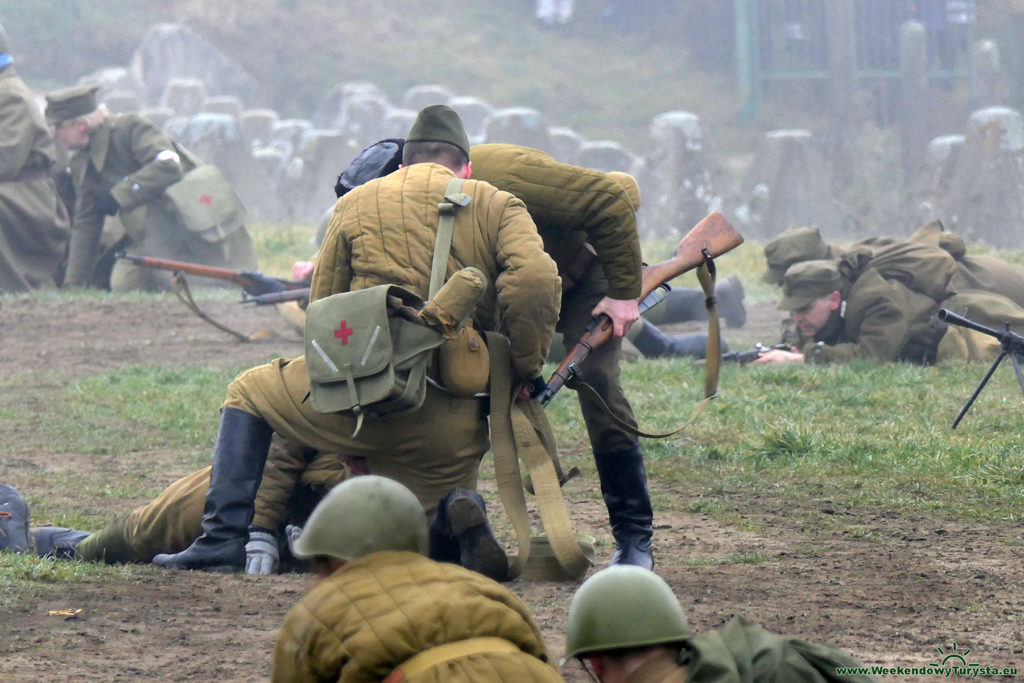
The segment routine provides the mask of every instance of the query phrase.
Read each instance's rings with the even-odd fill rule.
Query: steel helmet
[[[593,652],[673,643],[688,639],[691,634],[683,608],[667,583],[651,571],[630,565],[615,565],[596,573],[584,582],[573,596],[568,613],[566,639],[566,658],[577,657]]]
[[[306,557],[324,555],[345,560],[351,560],[380,551],[410,551],[426,555],[428,551],[428,532],[424,510],[415,495],[403,485],[393,480],[378,476],[366,475],[352,478],[334,487],[315,508],[301,534],[294,544],[294,552]]]

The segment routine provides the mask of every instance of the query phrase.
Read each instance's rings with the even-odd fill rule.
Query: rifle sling
[[[697,270],[698,280],[705,294],[708,313],[708,327],[705,368],[704,397],[696,406],[692,415],[685,423],[673,430],[661,433],[652,433],[641,430],[617,415],[610,409],[598,392],[577,373],[571,373],[564,386],[586,395],[620,428],[629,433],[639,437],[657,439],[670,437],[684,430],[694,422],[711,400],[717,396],[719,373],[721,358],[719,320],[715,295],[715,265],[710,255],[705,252],[705,262]]]
[[[171,280],[174,293],[184,305],[201,319],[211,325],[233,336],[241,342],[257,341],[281,337],[270,330],[263,330],[247,335],[231,328],[224,324],[219,322],[203,311],[195,301],[192,295],[184,273],[180,271],[175,271]]]
[[[537,401],[516,401],[512,377],[511,353],[508,339],[501,334],[488,332],[486,338],[491,361],[490,396],[491,405],[490,418],[491,439],[498,493],[517,538],[518,552],[509,562],[509,579],[520,576],[530,559],[531,529],[519,459],[526,464],[535,493],[539,513],[551,547],[567,578],[581,579],[592,563],[583,550],[573,531],[554,464],[557,457],[553,435],[543,410]]]

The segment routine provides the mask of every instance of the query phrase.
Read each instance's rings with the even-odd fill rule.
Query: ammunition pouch
[[[438,378],[444,388],[458,397],[471,397],[488,391],[490,372],[490,361],[488,349],[482,336],[468,323],[459,331],[455,337],[447,340],[440,346],[438,356]]]

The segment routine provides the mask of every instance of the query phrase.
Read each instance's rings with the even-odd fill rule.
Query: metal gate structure
[[[975,0],[734,0],[738,81],[743,99],[743,117],[748,120],[759,119],[766,87],[773,81],[806,81],[812,84],[828,83],[835,69],[850,66],[835,64],[834,42],[851,41],[854,77],[859,83],[869,79],[897,80],[901,77],[900,52],[900,32],[904,22],[913,19],[924,27],[928,81],[949,84],[958,79],[972,79],[968,49],[972,42],[975,16]]]

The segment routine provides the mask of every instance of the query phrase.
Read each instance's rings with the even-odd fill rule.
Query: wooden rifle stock
[[[186,273],[193,275],[235,282],[251,295],[259,295],[288,290],[308,288],[310,283],[282,279],[266,275],[257,271],[236,270],[193,263],[139,256],[129,255],[123,252],[118,252],[115,257],[141,266]]]
[[[705,249],[713,259],[742,244],[743,238],[719,211],[705,217],[685,235],[677,247],[673,257],[657,264],[646,266],[643,271],[640,300],[662,284],[701,265],[704,261]],[[550,377],[539,399],[545,406],[577,371],[577,367],[593,350],[608,341],[612,336],[613,328],[611,319],[604,315],[595,317],[588,326],[587,330]]]

